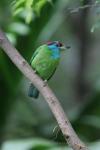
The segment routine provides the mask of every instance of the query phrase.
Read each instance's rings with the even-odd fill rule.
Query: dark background
[[[35,49],[43,43],[47,41],[51,41],[56,40],[60,41],[71,47],[70,49],[62,52],[60,64],[56,72],[53,77],[50,81],[49,84],[51,88],[59,99],[75,130],[79,137],[92,148],[96,150],[99,150],[100,146],[100,1],[96,1],[88,0],[54,0],[53,3],[46,2],[42,5],[40,3],[38,8],[36,4],[32,9],[32,17],[28,18],[29,11],[25,5],[26,0],[19,7],[15,9],[16,1],[9,0],[0,1],[0,24],[2,28],[6,33],[9,39],[12,43],[26,59],[28,63]],[[53,131],[57,124],[48,106],[41,95],[40,95],[39,99],[35,100],[28,97],[28,90],[30,81],[25,78],[4,53],[1,49],[0,52],[0,145],[3,146],[2,150],[12,150],[10,149],[19,150],[58,150],[60,149],[65,150],[66,143],[58,126],[53,133]],[[23,8],[21,12],[16,15],[13,14],[20,8]],[[35,2],[39,3],[39,0]],[[88,6],[85,9],[84,6]]]

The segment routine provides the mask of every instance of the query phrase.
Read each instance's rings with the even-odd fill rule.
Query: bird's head
[[[56,49],[54,48],[61,50],[65,50],[71,47],[67,46],[65,46],[65,45],[58,41],[53,41],[55,42],[47,42],[48,47],[52,49]]]

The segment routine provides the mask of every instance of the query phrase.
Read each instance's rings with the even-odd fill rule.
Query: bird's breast
[[[52,51],[51,58],[56,59],[60,58],[60,51],[57,49],[53,49]]]

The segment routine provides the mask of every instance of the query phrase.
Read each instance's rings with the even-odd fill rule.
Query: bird
[[[46,81],[50,80],[53,75],[55,72],[59,64],[60,59],[61,55],[59,54],[61,54],[61,50],[66,50],[64,49],[70,48],[65,46],[65,45],[58,41],[54,41],[52,42],[48,42],[38,47],[34,53],[33,54],[30,61],[30,66],[31,66],[34,71],[35,69],[36,74],[37,74],[45,81]],[[29,88],[28,95],[29,97],[33,97],[33,98],[37,99],[39,95],[39,90],[32,84],[34,83],[31,83]]]

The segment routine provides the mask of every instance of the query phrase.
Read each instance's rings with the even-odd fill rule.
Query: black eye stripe
[[[62,43],[58,41],[53,41],[55,42],[47,42],[47,45],[53,45],[54,44],[59,47],[63,46],[63,44]]]
[[[63,44],[59,42],[59,46],[61,47],[62,45]]]

